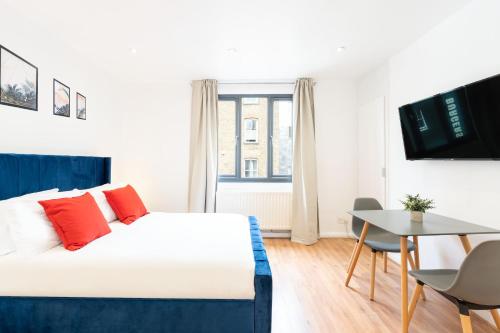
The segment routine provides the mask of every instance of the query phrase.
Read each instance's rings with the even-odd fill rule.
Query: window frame
[[[292,175],[273,175],[273,137],[274,115],[274,102],[281,100],[289,101],[293,103],[293,94],[218,94],[218,101],[232,101],[235,103],[236,111],[235,119],[236,123],[235,130],[235,175],[218,175],[218,181],[221,182],[258,183],[292,183]],[[268,98],[267,113],[267,177],[248,178],[242,177],[241,167],[241,152],[242,144],[245,144],[242,138],[242,99],[247,97],[252,98]],[[292,117],[292,143],[293,141],[293,115]]]

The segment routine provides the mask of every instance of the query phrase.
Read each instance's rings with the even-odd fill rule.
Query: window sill
[[[251,182],[237,183],[223,182],[219,182],[217,192],[292,192],[292,183],[273,183]]]

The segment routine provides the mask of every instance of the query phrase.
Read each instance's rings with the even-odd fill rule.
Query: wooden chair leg
[[[498,310],[494,309],[490,311],[493,318],[495,322],[497,328],[500,332],[500,315],[498,314]]]
[[[464,315],[460,314],[460,317],[462,329],[463,333],[473,333],[472,327],[471,320],[469,315]]]
[[[353,260],[354,257],[356,252],[356,249],[358,245],[359,241],[357,240],[356,240],[351,256],[349,260],[348,268],[347,269],[347,273],[350,270]]]
[[[415,258],[415,267],[417,270],[420,269],[420,265],[419,246],[419,241],[418,236],[413,236],[413,242],[415,246],[414,256]],[[424,290],[422,290],[421,296],[424,301],[426,300],[426,296]]]
[[[371,267],[370,286],[370,300],[374,301],[375,282],[376,262],[376,251],[374,250],[372,250],[371,255]]]
[[[384,272],[387,273],[388,256],[388,253],[387,252],[383,252],[383,256],[384,268]]]
[[[410,265],[411,270],[415,270],[415,264],[411,253],[409,253],[408,256],[408,261]]]
[[[345,286],[348,287],[358,260],[363,246],[364,245],[364,241],[367,235],[369,227],[369,223],[365,221],[361,234],[359,238],[359,241],[355,251],[354,256],[345,281]]]
[[[423,289],[423,285],[422,285],[419,283],[417,283],[417,284],[412,295],[409,307],[408,322],[410,323],[417,304],[419,298]]]
[[[470,318],[470,314],[467,308],[462,306],[459,306],[461,324],[463,333],[473,333],[471,320]]]
[[[408,254],[408,259],[411,269],[414,270],[418,269],[414,261],[411,253]],[[422,288],[420,295],[421,293],[422,300],[426,301],[426,298],[424,290]]]

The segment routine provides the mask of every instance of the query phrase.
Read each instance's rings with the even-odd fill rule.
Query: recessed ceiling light
[[[229,54],[230,53],[234,54],[238,52],[238,51],[237,49],[233,47],[234,48],[229,48],[226,50]]]
[[[135,48],[131,48],[130,51],[132,54],[136,54],[137,53],[137,49]]]
[[[337,48],[337,52],[340,52],[338,53],[343,52],[347,49],[346,48],[345,46],[341,46]]]

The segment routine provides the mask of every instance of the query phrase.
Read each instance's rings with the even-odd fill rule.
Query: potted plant
[[[411,221],[418,222],[422,222],[423,218],[423,214],[426,210],[434,208],[434,200],[421,198],[419,194],[413,195],[407,194],[405,200],[400,202],[403,204],[406,211],[410,211]]]

